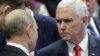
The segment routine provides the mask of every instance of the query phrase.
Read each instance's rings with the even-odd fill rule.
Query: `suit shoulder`
[[[56,23],[54,22],[56,22],[55,18],[48,16],[41,15],[37,14],[34,14],[35,19],[39,21],[48,22]]]
[[[43,48],[36,52],[40,54],[42,54],[40,53],[44,54],[47,53],[45,54],[49,53],[47,54],[51,53],[54,53],[58,51],[60,46],[61,46],[61,45],[63,41],[61,40],[59,40],[51,44],[50,45]]]
[[[4,33],[2,32],[0,32],[0,51],[2,51],[6,44],[6,40],[5,37],[6,37]]]
[[[12,46],[6,45],[3,50],[3,51],[0,52],[0,56],[27,56],[26,53],[25,53],[20,49]]]

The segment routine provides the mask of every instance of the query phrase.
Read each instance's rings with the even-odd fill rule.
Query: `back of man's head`
[[[18,10],[14,10],[6,15],[5,18],[4,22],[5,20],[4,24],[4,31],[6,35],[6,37],[9,43],[10,42],[20,44],[24,46],[28,49],[30,50],[28,51],[32,51],[36,44],[38,35],[37,30],[37,25],[34,18],[30,15],[32,14],[29,14],[26,10],[20,9],[16,9]]]
[[[19,36],[23,34],[24,32],[24,28],[27,27],[28,24],[33,24],[33,20],[30,14],[29,14],[24,10],[19,9],[15,10],[11,12],[7,15],[5,17],[4,30],[6,34],[8,39],[12,36]]]

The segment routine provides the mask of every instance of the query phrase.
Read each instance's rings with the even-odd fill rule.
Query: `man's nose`
[[[65,28],[65,23],[62,21],[60,25],[61,30],[64,30]]]

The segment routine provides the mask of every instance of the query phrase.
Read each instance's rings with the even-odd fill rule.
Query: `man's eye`
[[[62,21],[61,20],[57,20],[57,23],[61,23]]]
[[[69,23],[73,20],[64,20],[65,23]]]

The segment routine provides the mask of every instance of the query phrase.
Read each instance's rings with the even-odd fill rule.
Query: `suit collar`
[[[100,26],[99,28],[100,22],[100,18],[93,17],[93,19],[97,29],[98,29],[99,35],[100,33]]]
[[[5,50],[11,52],[16,54],[14,55],[19,54],[23,56],[27,56],[27,54],[20,49],[16,47],[8,45],[6,45],[4,49],[5,52]]]
[[[13,46],[20,49],[28,55],[29,55],[29,53],[28,49],[23,46],[19,44],[8,42],[7,45],[12,46]]]

